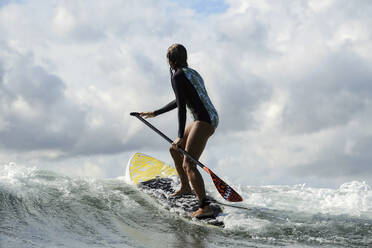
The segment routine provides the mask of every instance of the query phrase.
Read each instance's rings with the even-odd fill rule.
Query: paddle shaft
[[[129,114],[136,117],[153,130],[161,136],[171,144],[173,143],[173,141],[159,130],[143,118],[141,117],[139,113],[135,112],[133,112]],[[183,149],[179,147],[178,146],[178,151],[179,151],[188,157],[195,163],[203,169],[205,170],[206,166],[204,165],[196,159],[193,156]]]

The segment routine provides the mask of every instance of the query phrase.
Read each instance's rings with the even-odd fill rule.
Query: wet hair
[[[186,48],[182,45],[177,43],[172,45],[168,48],[167,55],[167,56],[171,69],[175,70],[174,69],[186,67],[188,66],[187,61],[187,53]]]

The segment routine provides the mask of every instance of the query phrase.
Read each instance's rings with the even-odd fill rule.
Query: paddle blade
[[[213,182],[215,185],[217,189],[217,190],[224,199],[231,202],[239,202],[243,201],[242,197],[232,188],[216,175],[208,168],[205,165],[203,168],[212,178]]]

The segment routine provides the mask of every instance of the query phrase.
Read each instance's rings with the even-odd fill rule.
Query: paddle
[[[243,200],[241,196],[232,188],[222,180],[207,167],[200,162],[187,152],[181,148],[178,148],[178,150],[188,157],[210,175],[218,191],[223,198],[231,202],[239,202]],[[129,114],[136,117],[153,130],[161,136],[170,143],[172,144],[174,142],[170,139],[160,131],[147,121],[140,116],[140,113],[136,112],[133,112]]]

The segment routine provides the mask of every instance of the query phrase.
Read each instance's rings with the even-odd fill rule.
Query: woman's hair
[[[186,49],[183,45],[179,44],[174,44],[169,47],[167,52],[167,56],[171,69],[174,69],[186,67],[188,66],[187,61],[187,53]]]

